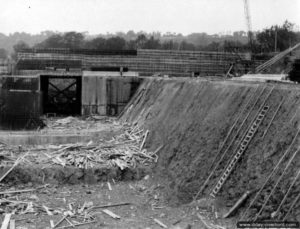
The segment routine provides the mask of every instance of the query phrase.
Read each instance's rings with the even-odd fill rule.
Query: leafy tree
[[[98,49],[102,50],[106,49],[106,39],[105,39],[101,37],[98,37],[96,38],[86,42],[85,47],[85,48],[90,49]]]
[[[35,44],[35,48],[63,48],[63,41],[62,43],[63,38],[60,34],[57,34],[53,35],[48,38],[42,42],[36,45]]]
[[[121,50],[125,49],[126,45],[126,43],[125,39],[124,39],[120,37],[113,37],[106,40],[106,49],[111,50]]]
[[[25,49],[27,49],[31,47],[26,43],[23,41],[19,41],[18,43],[13,46],[14,52],[12,55],[12,58],[15,59],[17,58],[17,53],[22,50]]]
[[[140,34],[135,41],[137,50],[139,47],[140,49],[144,48],[145,44],[147,41],[147,39],[146,35],[142,34]]]
[[[179,46],[179,49],[182,50],[191,50],[191,51],[195,50],[195,46],[191,43],[185,42],[187,41],[182,41]]]
[[[6,59],[8,56],[7,50],[3,48],[0,48],[0,59]]]
[[[125,43],[127,43],[126,46],[127,49],[136,49],[136,44],[135,40],[131,40],[127,42]]]
[[[185,41],[189,43],[192,43],[194,45],[207,45],[212,41],[210,37],[211,36],[205,33],[193,33],[191,34],[190,34],[186,37]]]
[[[219,51],[223,48],[221,47],[222,45],[218,42],[212,42],[206,46],[202,47],[201,49],[204,51]]]
[[[126,34],[126,39],[129,40],[135,40],[137,36],[133,30],[129,30]]]
[[[47,39],[40,43],[34,46],[37,48],[69,48],[71,49],[82,48],[84,44],[84,35],[80,33],[74,32],[67,32],[69,33],[61,34],[55,34],[47,38]]]
[[[27,49],[31,47],[26,43],[23,41],[19,41],[18,43],[13,46],[15,52],[19,51],[23,49]]]
[[[293,45],[297,42],[299,42],[297,35],[293,30],[293,24],[287,21],[286,20],[282,26],[280,26],[276,25],[266,29],[261,32],[257,34],[257,41],[260,43],[262,51],[267,52],[271,52],[275,50],[275,46],[276,36],[277,38],[277,51],[282,51],[288,48]]]
[[[151,38],[146,41],[143,48],[148,49],[159,49],[161,46],[160,41],[158,39],[154,39],[154,38],[152,35]]]
[[[247,47],[247,45],[245,45],[238,41],[231,41],[225,40],[223,46],[223,51],[228,52],[241,52],[246,51]]]
[[[63,35],[63,39],[62,41],[64,45],[65,48],[75,49],[80,48],[84,47],[83,46],[84,39],[84,35],[82,33],[72,32],[68,32]]]
[[[165,50],[174,50],[178,48],[178,43],[176,43],[172,40],[167,40],[169,41],[166,41],[161,44],[161,48]]]

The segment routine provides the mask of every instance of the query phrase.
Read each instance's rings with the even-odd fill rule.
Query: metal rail
[[[258,191],[253,199],[243,214],[240,219],[240,221],[244,220],[244,218],[246,215],[246,214],[253,205],[260,194],[268,182],[274,174],[277,169],[290,150],[292,146],[296,140],[298,135],[300,131],[300,129],[299,128],[296,134],[291,143],[285,152],[271,172],[262,186],[259,191]]]
[[[266,129],[263,134],[262,138],[263,140],[268,131],[272,123],[281,107],[285,99],[282,99],[281,103],[280,103],[275,112]]]
[[[255,102],[252,106],[246,117],[243,121],[238,130],[236,134],[228,146],[219,160],[217,164],[212,171],[194,198],[194,200],[197,199],[200,194],[201,194],[208,183],[210,179],[213,175],[215,171],[221,163],[228,151],[231,146],[237,137],[244,124],[248,118],[255,106],[260,98],[261,94],[262,95],[266,88],[266,86],[265,86],[260,93],[258,97],[255,101]],[[217,158],[216,156],[214,160]],[[250,101],[251,100],[247,101],[250,102]],[[213,161],[212,165],[214,163]],[[254,93],[253,96],[255,95]]]
[[[296,198],[295,198],[290,207],[285,215],[283,219],[283,221],[285,221],[287,217],[294,208],[294,207],[300,198],[300,191],[298,195]]]
[[[287,197],[292,189],[292,188],[297,180],[300,174],[300,169],[298,169],[298,171],[291,184],[289,188],[281,202],[274,214],[274,218],[275,217],[277,216],[279,212]],[[298,152],[300,149],[300,148],[298,148]]]
[[[212,191],[210,195],[214,198],[215,198],[215,196],[219,191],[222,186],[232,171],[233,168],[243,153],[246,149],[249,143],[253,137],[258,128],[262,121],[265,115],[265,112],[267,112],[269,108],[268,106],[265,106],[266,101],[268,100],[273,91],[275,87],[274,85],[264,100],[262,104],[258,110],[259,110],[257,114],[253,119],[251,122],[251,126],[246,130],[245,134],[242,138],[238,145],[240,148],[237,152],[232,159],[230,159],[223,172],[223,174],[213,190]],[[258,123],[255,122],[258,121]]]
[[[224,146],[236,125],[242,114],[243,114],[250,103],[252,99],[253,99],[256,94],[257,91],[259,87],[258,85],[255,90],[252,94],[248,101],[244,106],[243,108],[240,112],[237,118],[232,126],[229,131],[227,135],[221,145],[221,146],[213,160],[212,164],[211,162],[211,166],[209,170],[210,171],[212,169],[213,165],[216,161],[217,158],[220,154],[223,149]]]
[[[295,118],[297,115],[300,109],[300,106],[296,111],[292,118],[291,119],[289,123],[292,123]]]
[[[270,199],[270,198],[274,193],[276,188],[280,182],[284,175],[286,171],[289,167],[292,162],[299,151],[299,149],[295,151],[295,152],[290,159],[286,165],[281,175],[278,179],[271,192],[268,196],[258,213],[256,215],[254,219],[254,221],[256,221],[258,217],[262,212],[264,208]]]
[[[215,198],[215,196],[220,190],[227,179],[233,170],[233,169],[244,152],[253,138],[266,114],[269,108],[269,106],[264,106],[260,111],[259,113],[255,118],[254,122],[252,122],[250,129],[247,130],[246,134],[241,143],[239,149],[234,156],[227,167],[226,167],[225,171],[217,183],[215,187],[212,191],[210,195],[214,198]]]
[[[233,125],[230,129],[228,133],[219,150],[214,158],[210,168],[209,170],[210,172],[212,168],[214,163],[215,163],[217,158],[220,154],[223,149],[223,148],[229,137],[236,125],[242,114],[243,113],[244,113],[247,107],[256,94],[257,90],[258,90],[259,86],[258,86],[248,101],[239,114]],[[213,170],[205,181],[203,185],[202,185],[200,189],[194,198],[194,200],[196,200],[200,194],[201,194],[209,181],[214,172],[216,168],[213,169]],[[264,86],[264,88],[263,91],[265,88]],[[235,137],[234,140],[236,137],[235,135]],[[219,166],[219,163],[218,164]]]
[[[262,71],[274,64],[281,59],[294,50],[300,46],[300,43],[299,43],[294,46],[287,49],[281,52],[272,58],[261,65],[257,67],[256,66],[255,72],[257,73]]]

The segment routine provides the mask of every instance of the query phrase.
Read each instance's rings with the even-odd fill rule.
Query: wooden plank
[[[98,77],[94,76],[90,78],[89,85],[89,93],[90,91],[89,95],[90,101],[88,102],[92,105],[97,105],[97,78]]]
[[[5,172],[5,175],[4,173],[0,179],[0,182],[2,182],[5,178],[18,164],[27,156],[29,152],[27,152],[27,153],[22,156],[21,156],[17,159],[12,167]]]
[[[106,115],[107,96],[106,89],[106,77],[97,77],[97,114],[102,115]]]
[[[89,210],[92,210],[100,208],[106,208],[111,207],[122,206],[129,205],[132,203],[126,202],[122,203],[112,204],[104,205],[94,206]]]
[[[82,79],[82,92],[81,97],[82,111],[82,115],[88,115],[88,107],[89,103],[88,90],[89,78],[85,76],[83,76]]]
[[[163,228],[168,228],[166,225],[159,220],[155,218],[153,220],[159,225]]]
[[[107,209],[105,209],[101,210],[106,214],[115,219],[119,219],[122,218],[111,211]]]
[[[10,229],[15,229],[15,221],[16,220],[12,219],[10,221],[9,227],[10,225]]]
[[[9,225],[10,219],[12,215],[10,212],[9,214],[5,214],[4,220],[3,220],[2,224],[1,229],[7,229]]]
[[[133,81],[134,83],[134,78],[132,77],[130,78],[123,78],[122,87],[123,88],[122,93],[122,99],[117,102],[121,103],[126,103],[130,100],[130,96],[132,85]]]
[[[83,76],[82,85],[82,105],[85,106],[97,106],[97,99],[96,101],[97,96],[96,94],[97,84],[96,77],[94,76]],[[91,110],[92,109],[89,109],[85,110],[85,112],[89,112],[90,115],[93,111]]]
[[[235,204],[226,214],[224,214],[223,218],[226,218],[231,216],[241,205],[247,198],[250,194],[250,191],[247,191]]]

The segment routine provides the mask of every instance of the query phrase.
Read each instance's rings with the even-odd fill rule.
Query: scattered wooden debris
[[[235,203],[235,205],[225,214],[224,214],[223,218],[226,218],[231,216],[241,205],[247,198],[250,194],[252,192],[248,191]]]
[[[54,228],[55,225],[53,220],[50,220],[50,224],[51,228]]]
[[[109,140],[90,141],[86,143],[67,144],[59,145],[35,146],[31,148],[21,147],[15,149],[11,146],[1,145],[1,157],[4,159],[0,162],[9,168],[6,173],[0,178],[0,182],[4,180],[11,171],[17,166],[21,164],[39,164],[47,166],[54,164],[64,166],[73,166],[86,169],[98,166],[118,167],[122,170],[128,168],[133,168],[140,164],[143,165],[149,165],[156,162],[158,158],[157,153],[163,146],[159,147],[155,152],[148,152],[144,147],[149,131],[145,131],[136,124],[132,125],[125,123],[122,127],[120,134]],[[122,218],[106,208],[121,206],[130,205],[128,202],[94,206],[88,202],[80,206],[68,204],[66,209],[53,209],[37,202],[37,198],[32,198],[27,196],[26,200],[17,196],[19,194],[34,192],[43,187],[17,190],[4,190],[0,191],[1,198],[0,201],[2,212],[10,212],[13,214],[23,214],[32,213],[37,214],[41,213],[49,215],[61,214],[62,218],[55,224],[51,219],[50,221],[51,228],[55,229],[75,227],[88,224],[95,223],[93,216],[90,212],[98,208],[105,208],[101,211],[115,219]],[[15,226],[15,221],[10,219],[11,214],[6,214],[1,229],[7,229],[9,225],[13,229]],[[72,124],[72,120],[69,118],[56,122],[57,126]],[[107,182],[108,190],[113,191],[111,183]],[[69,226],[62,226],[63,221],[68,222]],[[76,217],[85,220],[81,220],[75,221]]]
[[[159,220],[155,218],[153,220],[159,225],[164,228],[168,228],[166,225]]]
[[[112,190],[112,188],[110,182],[107,182],[108,188],[111,192]]]
[[[5,214],[4,220],[3,220],[2,224],[1,229],[7,229],[9,225],[10,219],[12,215],[10,212],[9,214]]]
[[[15,220],[13,219],[11,219],[9,224],[10,228],[11,229],[15,229]]]
[[[92,221],[90,221],[81,223],[73,224],[73,226],[71,225],[59,227],[55,228],[58,229],[62,229],[69,228],[75,226],[73,227],[85,225],[95,223],[97,222],[94,220]]]
[[[140,150],[142,150],[144,146],[146,139],[149,133],[148,129],[145,134],[142,142],[140,146]]]
[[[94,206],[88,210],[90,211],[100,208],[104,208],[115,207],[120,206],[131,205],[131,203],[127,202],[123,202],[125,203],[120,203],[112,204],[104,205]]]
[[[101,210],[106,214],[115,219],[119,219],[122,218],[111,211],[107,209],[105,209]]]
[[[13,166],[0,178],[0,182],[2,182],[2,181],[15,167],[27,156],[29,152],[28,151],[25,155],[18,157],[18,158],[15,162]]]
[[[43,205],[42,207],[43,207],[48,215],[52,216],[53,214],[49,209],[47,206]]]
[[[197,212],[197,216],[205,226],[209,229],[226,229],[226,228],[219,225],[213,224],[209,222],[209,220],[206,221],[205,218],[198,213]]]
[[[37,190],[35,189],[27,189],[23,190],[9,190],[0,192],[0,195],[4,195],[13,194],[19,193],[32,192]]]
[[[68,215],[65,216],[56,223],[53,228],[57,228],[66,218]]]
[[[143,148],[148,135],[149,135],[149,130],[145,131],[136,125],[130,125],[126,123],[122,125],[121,133],[110,140],[91,141],[87,143],[64,144],[56,146],[52,145],[47,146],[36,146],[28,149],[24,148],[22,150],[27,151],[26,156],[26,160],[23,160],[25,156],[17,156],[13,149],[1,150],[2,152],[1,156],[5,157],[7,163],[14,163],[12,167],[0,179],[0,183],[19,163],[26,164],[33,164],[50,165],[54,164],[64,166],[62,167],[71,166],[86,169],[90,168],[107,166],[108,167],[118,167],[122,170],[129,168],[135,168],[138,164],[143,165],[149,165],[158,161],[157,152],[162,148],[160,147],[154,152],[150,152]]]
[[[67,218],[65,218],[68,223],[73,227],[75,227],[75,225]]]

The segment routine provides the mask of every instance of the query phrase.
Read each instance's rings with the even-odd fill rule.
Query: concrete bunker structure
[[[5,76],[1,77],[0,91],[1,95],[0,108],[0,125],[1,129],[36,129],[41,123],[38,118],[42,115],[52,116],[69,115],[103,115],[116,116],[122,111],[142,80],[136,76],[138,74],[129,72],[122,76],[117,72],[92,72],[84,71],[80,73],[65,72],[55,73],[44,72],[36,75],[23,75]]]

